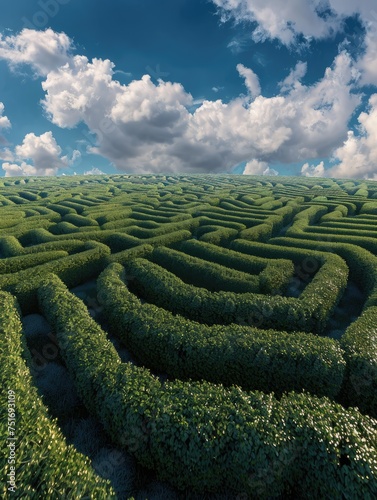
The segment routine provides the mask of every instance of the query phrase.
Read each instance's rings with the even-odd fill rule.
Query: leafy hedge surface
[[[0,288],[16,295],[24,314],[34,312],[37,308],[37,291],[46,273],[51,272],[56,273],[69,286],[76,286],[96,276],[103,270],[105,263],[105,257],[110,254],[110,250],[107,246],[97,242],[88,242],[86,245],[87,250],[77,254],[71,255],[54,260],[35,267],[23,270],[13,274],[8,274],[0,275]]]
[[[318,251],[289,248],[279,245],[264,244],[238,239],[231,243],[232,248],[241,252],[250,253],[272,257],[283,256],[288,258],[297,263],[301,266],[305,275],[314,265],[314,268],[319,268],[313,279],[306,287],[298,299],[309,312],[313,320],[313,331],[318,333],[322,332],[329,318],[339,301],[347,285],[347,282],[349,270],[346,262],[340,256]],[[276,238],[270,241],[276,243],[287,240],[287,238]],[[324,248],[318,245],[320,251]]]
[[[13,273],[35,266],[67,256],[68,252],[60,250],[55,250],[57,251],[52,251],[33,254],[12,257],[0,259],[0,274]]]
[[[196,257],[191,257],[178,251],[164,247],[157,247],[149,258],[153,261],[179,277],[184,281],[199,287],[201,286],[213,291],[226,290],[240,293],[243,292],[259,292],[259,277],[255,275],[245,273],[227,268],[222,265],[200,259]]]
[[[115,494],[108,482],[101,479],[96,475],[87,458],[77,452],[73,445],[67,445],[56,421],[51,419],[36,389],[24,358],[29,359],[29,355],[22,332],[22,327],[17,302],[9,293],[0,292],[0,364],[2,368],[0,372],[0,382],[2,403],[0,409],[1,446],[0,469],[2,480],[0,494],[2,498],[59,498],[63,495],[67,498],[115,498]],[[15,393],[16,435],[16,493],[7,492],[6,478],[10,471],[10,465],[7,461],[9,454],[6,438],[8,434],[7,423],[7,409],[8,389]]]
[[[302,249],[308,248],[311,252],[314,249],[325,250],[335,252],[345,260],[350,270],[351,276],[364,292],[367,297],[364,308],[366,308],[377,305],[377,260],[376,256],[364,249],[351,244],[328,242],[321,242],[301,239],[282,237],[284,238],[274,238],[271,242],[281,249],[284,244],[286,251],[288,247],[295,247],[299,244]]]
[[[185,281],[210,289],[214,286],[213,281],[218,282],[222,275],[223,279],[218,285],[218,289],[233,291],[229,286],[229,278],[235,275],[233,269],[240,272],[238,279],[244,280],[244,285],[240,282],[234,290],[239,293],[249,291],[260,292],[265,294],[285,291],[294,274],[294,266],[292,262],[286,259],[265,259],[257,257],[252,257],[202,241],[189,240],[176,245],[183,253],[164,248],[158,248],[150,259],[172,272]],[[249,275],[259,275],[254,291],[247,282],[252,277]],[[197,257],[196,263],[201,267],[190,266],[188,262],[195,263],[191,260],[190,253],[193,257]],[[207,270],[216,270],[216,275]],[[194,272],[196,283],[193,283],[194,276]]]
[[[58,251],[65,251],[69,253],[75,253],[84,250],[84,242],[77,240],[57,241],[53,241],[39,244],[28,247],[23,247],[17,239],[13,236],[2,236],[0,239],[0,251],[3,255],[3,258],[7,258],[11,257],[20,256],[43,252]]]
[[[340,344],[345,352],[345,358],[347,362],[347,368],[345,381],[343,391],[343,396],[347,404],[359,407],[361,411],[365,412],[377,419],[377,344],[376,340],[377,336],[377,305],[366,309],[360,317],[350,325],[341,339]]]
[[[374,498],[377,494],[377,422],[353,409],[347,410],[325,398],[319,399],[311,395],[290,393],[277,400],[270,394],[244,392],[237,387],[226,388],[206,382],[188,382],[176,381],[162,384],[145,369],[122,363],[113,346],[87,312],[85,306],[67,290],[57,277],[47,277],[39,291],[40,305],[49,322],[55,328],[64,359],[75,381],[79,393],[90,410],[95,412],[107,431],[114,440],[123,444],[146,467],[155,469],[160,478],[167,480],[180,489],[189,487],[198,491],[217,491],[225,487],[237,492],[265,498],[286,494],[302,498],[343,498],[345,491],[350,498]]]
[[[209,326],[190,321],[180,316],[174,316],[169,312],[150,304],[141,304],[138,298],[129,292],[122,280],[124,268],[118,265],[107,267],[98,279],[98,295],[113,331],[138,358],[143,364],[160,371],[166,371],[170,376],[181,378],[203,379],[228,385],[236,384],[248,389],[256,389],[268,392],[273,390],[281,395],[284,391],[305,389],[316,394],[335,397],[339,391],[342,383],[345,364],[339,344],[333,340],[304,333],[290,333],[272,330],[268,331],[233,324],[228,326],[219,325]]]

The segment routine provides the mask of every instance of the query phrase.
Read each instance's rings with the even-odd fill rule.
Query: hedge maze
[[[15,465],[16,498],[183,498],[202,499],[292,498],[371,499],[377,498],[377,182],[326,179],[241,176],[142,176],[117,175],[56,178],[5,179],[0,186],[0,343],[2,400],[15,393],[16,436]],[[10,473],[6,403],[1,405],[2,477]],[[2,497],[7,498],[9,483],[2,483]]]

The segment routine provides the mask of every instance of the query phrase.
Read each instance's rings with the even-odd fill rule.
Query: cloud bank
[[[361,66],[362,60],[354,61],[346,50],[341,51],[321,79],[311,85],[301,83],[307,69],[305,61],[299,61],[280,84],[280,93],[272,97],[263,97],[258,77],[252,69],[238,63],[236,70],[244,80],[247,96],[239,96],[227,102],[204,100],[192,112],[193,98],[180,84],[159,80],[155,84],[148,74],[125,85],[114,79],[114,64],[110,61],[71,54],[74,43],[63,33],[56,33],[50,29],[43,32],[25,29],[20,34],[0,39],[0,58],[5,59],[13,69],[26,64],[43,78],[42,87],[45,93],[42,104],[50,122],[62,128],[72,128],[84,122],[94,140],[88,144],[88,152],[104,156],[120,171],[130,173],[205,173],[230,172],[233,167],[243,162],[250,162],[246,170],[255,170],[257,165],[266,165],[262,173],[269,169],[269,163],[296,163],[311,158],[331,156],[339,163],[328,172],[323,168],[323,175],[353,176],[373,176],[375,169],[373,162],[377,149],[373,127],[376,103],[371,99],[369,112],[360,114],[361,135],[356,137],[348,131],[348,123],[361,101],[360,80],[370,77]],[[284,3],[282,21],[269,16],[270,11],[276,9],[275,1],[215,0],[221,10],[239,20],[247,19],[258,23],[259,38],[278,38],[282,43],[293,44],[298,35],[321,38],[339,30],[348,12],[364,15],[364,10],[349,2],[324,1],[302,2],[291,0]],[[34,165],[23,163],[17,167],[26,172],[55,172],[69,163],[49,132],[39,137],[29,133],[15,151],[15,156],[22,160],[32,159]],[[355,150],[363,159],[359,171],[351,165],[350,154]],[[9,161],[2,166],[8,175],[16,171],[14,164]],[[311,175],[313,167],[303,166],[303,175]]]
[[[2,168],[5,172],[5,177],[31,175],[41,176],[50,175],[56,175],[59,168],[66,168],[69,164],[68,158],[61,156],[62,151],[60,147],[57,143],[51,132],[47,132],[37,137],[33,132],[26,135],[21,145],[16,146],[13,154],[8,150],[9,156],[9,160],[2,164]]]

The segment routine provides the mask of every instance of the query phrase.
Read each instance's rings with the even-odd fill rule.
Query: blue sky
[[[172,0],[110,0],[103,2],[92,0],[16,0],[3,6],[0,22],[0,175],[55,175],[102,171],[106,173],[236,173],[377,179],[377,7],[374,0]]]

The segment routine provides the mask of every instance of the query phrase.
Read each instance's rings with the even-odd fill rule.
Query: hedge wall
[[[67,498],[116,498],[115,493],[108,482],[98,477],[92,468],[88,459],[76,451],[72,444],[68,446],[56,421],[51,419],[33,383],[25,358],[29,361],[30,357],[23,336],[19,310],[15,298],[8,293],[0,292],[0,363],[2,367],[0,374],[1,397],[3,403],[0,408],[1,448],[0,469],[2,479],[0,493],[3,498],[57,498],[63,495]],[[8,427],[8,410],[6,402],[10,394],[13,406],[9,409],[15,410],[16,454],[15,463],[8,463],[11,449],[7,447]],[[10,466],[15,466],[16,486],[16,493],[8,492],[7,476],[11,471]]]
[[[302,498],[342,498],[345,490],[354,498],[371,498],[377,495],[377,464],[376,460],[377,422],[353,409],[347,410],[325,398],[319,399],[311,395],[290,393],[277,400],[271,395],[243,392],[237,387],[226,388],[206,382],[190,382],[176,381],[163,384],[145,369],[121,362],[113,346],[75,297],[55,278],[47,278],[39,292],[40,307],[57,333],[63,356],[84,402],[98,417],[112,438],[130,450],[141,464],[156,471],[160,479],[167,480],[180,489],[190,488],[202,492],[228,488],[236,492],[266,498],[286,494]]]
[[[377,306],[373,306],[366,309],[360,317],[350,325],[340,340],[340,344],[345,352],[345,358],[347,362],[347,368],[343,392],[343,397],[346,404],[359,407],[361,411],[365,412],[377,419],[377,345],[376,341],[377,329]]]
[[[103,270],[105,263],[105,257],[110,254],[110,250],[107,246],[97,242],[87,242],[86,247],[86,251],[54,260],[32,268],[17,272],[18,273],[0,275],[0,288],[9,292],[16,296],[24,314],[35,312],[37,308],[37,291],[46,273],[52,272],[58,275],[70,287],[76,286],[96,276]]]
[[[272,330],[268,331],[233,324],[228,326],[219,325],[209,326],[187,320],[150,304],[141,304],[137,297],[130,293],[123,282],[124,270],[120,265],[107,267],[97,281],[99,299],[109,320],[111,329],[137,357],[144,364],[156,370],[167,372],[169,376],[176,378],[204,379],[208,381],[239,385],[246,389],[256,389],[268,392],[273,391],[281,395],[284,391],[305,389],[316,394],[334,397],[339,391],[342,383],[345,364],[339,344],[333,340],[303,333],[289,333]]]
[[[259,277],[255,275],[250,274],[230,269],[218,264],[201,259],[196,257],[192,257],[178,251],[164,247],[157,247],[149,258],[154,262],[158,264],[174,274],[184,281],[198,287],[202,287],[212,291],[228,290],[238,293],[245,292],[259,292]]]

